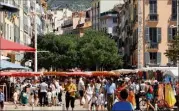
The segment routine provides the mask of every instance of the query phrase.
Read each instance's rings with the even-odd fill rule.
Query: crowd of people
[[[121,77],[118,78],[114,77],[84,77],[76,78],[78,77],[72,78],[70,77],[62,79],[56,78],[43,77],[38,79],[41,81],[30,79],[32,80],[27,80],[20,82],[18,78],[14,86],[14,92],[12,96],[14,102],[15,108],[18,108],[18,103],[24,106],[28,105],[39,106],[49,106],[49,107],[53,106],[62,105],[62,102],[65,103],[66,109],[67,111],[71,106],[72,110],[75,108],[75,100],[78,99],[80,100],[80,105],[85,108],[91,111],[94,110],[105,110],[109,111],[128,110],[140,110],[141,108],[140,103],[140,99],[144,97],[146,100],[147,110],[151,109],[156,111],[156,100],[162,99],[166,96],[173,97],[171,96],[176,96],[175,100],[178,100],[179,91],[179,83],[166,83],[155,81],[157,80],[151,81],[146,81],[135,78]],[[169,85],[173,88],[173,93],[164,94],[164,86]],[[4,94],[1,88],[0,93],[0,105],[2,109],[4,105]],[[178,101],[177,101],[172,104],[166,107],[172,108],[179,105]],[[62,101],[62,95],[65,91],[65,101]]]

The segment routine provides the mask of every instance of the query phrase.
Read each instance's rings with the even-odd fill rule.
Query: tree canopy
[[[52,68],[56,70],[66,70],[77,67],[82,69],[85,70],[97,70],[101,69],[108,70],[115,69],[121,67],[122,63],[122,59],[120,55],[119,57],[117,45],[114,40],[111,39],[104,33],[91,30],[87,30],[89,31],[86,31],[83,37],[79,37],[78,35],[74,34],[60,35],[56,35],[52,33],[51,34],[47,34],[43,36],[39,36],[38,39],[38,50],[46,51],[50,51],[48,52],[39,52],[38,55],[38,69],[43,68],[48,69]]]
[[[179,61],[179,36],[175,36],[173,40],[171,42],[169,46],[169,48],[170,49],[166,50],[165,54],[170,60],[174,62],[175,65],[177,62],[178,59]]]

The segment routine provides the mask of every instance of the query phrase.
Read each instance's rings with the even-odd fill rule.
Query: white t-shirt
[[[52,97],[52,92],[48,92],[47,95],[48,99],[51,99]]]
[[[44,82],[40,84],[40,92],[47,92],[48,85]]]
[[[78,84],[78,90],[83,90],[84,85],[85,85],[83,80],[80,80]]]

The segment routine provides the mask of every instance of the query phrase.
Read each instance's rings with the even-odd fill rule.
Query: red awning
[[[35,51],[35,48],[33,48],[19,44],[8,40],[3,39],[5,38],[0,37],[0,50],[7,50],[20,51],[27,51],[32,52],[30,51]]]

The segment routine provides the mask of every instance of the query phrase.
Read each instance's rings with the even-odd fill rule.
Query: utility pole
[[[141,59],[142,59],[141,56],[141,50],[143,50],[143,35],[144,31],[142,31],[143,29],[143,25],[142,27],[143,23],[143,14],[141,8],[141,4],[142,6],[141,2],[144,2],[142,0],[138,0],[138,65],[137,65],[139,70],[140,69],[142,68]]]
[[[177,0],[177,36],[179,36],[179,0]],[[179,57],[178,56],[179,56],[179,52],[178,52],[177,56],[178,54],[177,59],[178,74],[178,82],[179,80]],[[177,42],[179,45],[178,41]]]
[[[35,27],[34,25],[35,31],[35,40],[34,45],[35,43],[35,50],[36,48],[35,53],[35,69],[34,67],[36,73],[38,71],[37,67],[38,69],[37,64],[38,64],[37,61],[37,29],[36,16],[37,16],[36,9],[36,5],[37,1],[35,0],[35,4],[34,17],[35,21],[34,19],[34,23]]]

